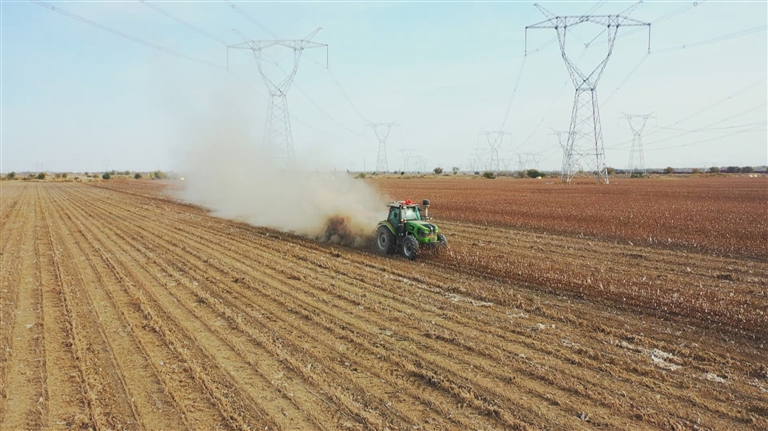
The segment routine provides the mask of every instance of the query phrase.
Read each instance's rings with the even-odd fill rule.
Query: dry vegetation
[[[586,239],[564,218],[531,225],[546,205],[535,204],[537,194],[547,201],[565,199],[563,191],[545,195],[545,184],[527,186],[530,196],[509,207],[526,216],[504,218],[504,181],[476,182],[491,187],[485,195],[458,180],[391,181],[378,184],[402,198],[433,200],[431,211],[450,240],[451,252],[413,262],[334,246],[214,217],[201,208],[176,202],[163,193],[161,182],[110,181],[97,184],[12,182],[2,184],[0,320],[0,429],[490,429],[768,429],[768,364],[766,350],[768,267],[761,243],[755,249],[729,240],[723,250],[714,242],[698,241],[695,227],[685,225],[671,232],[675,247],[628,245],[637,233],[622,237],[613,229],[600,240],[598,226],[584,219]],[[746,243],[759,242],[766,232],[748,224],[736,228],[721,222],[720,235],[745,229],[755,233]],[[690,193],[690,202],[727,202],[727,196]],[[651,182],[638,196],[673,193]],[[729,194],[742,197],[749,185],[735,184]],[[739,198],[743,209],[763,209],[748,198]],[[749,214],[733,214],[740,220],[765,223]],[[653,234],[675,224],[661,218]]]

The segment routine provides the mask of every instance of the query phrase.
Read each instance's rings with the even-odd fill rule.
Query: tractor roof
[[[414,202],[409,199],[402,201],[394,201],[387,204],[388,207],[398,207],[402,206],[409,207],[419,207],[418,203]]]

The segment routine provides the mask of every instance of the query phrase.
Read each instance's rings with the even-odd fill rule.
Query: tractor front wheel
[[[377,229],[376,236],[376,248],[378,252],[382,254],[386,254],[392,252],[394,248],[395,244],[395,235],[385,226],[381,226]]]
[[[437,236],[437,244],[442,247],[447,247],[447,239],[442,233],[438,233]]]
[[[413,261],[417,256],[419,251],[419,246],[418,242],[414,236],[408,235],[403,239],[402,246],[402,252],[403,256]]]

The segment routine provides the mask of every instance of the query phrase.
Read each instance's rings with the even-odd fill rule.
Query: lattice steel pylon
[[[630,177],[645,176],[646,174],[646,170],[642,146],[642,132],[649,118],[651,118],[651,114],[639,115],[629,115],[624,112],[624,117],[628,122],[633,135],[632,143],[628,165],[628,169],[630,173]]]
[[[544,21],[525,27],[526,51],[527,56],[527,29],[556,29],[562,57],[575,88],[575,94],[567,143],[564,153],[563,170],[561,174],[561,182],[570,182],[577,170],[577,166],[584,163],[597,178],[598,184],[601,180],[609,184],[596,89],[601,76],[612,53],[619,27],[636,26],[645,26],[649,27],[648,52],[650,52],[650,28],[651,24],[630,18],[622,14],[608,15],[556,16],[537,4],[535,5],[548,19]],[[582,73],[566,54],[566,34],[570,27],[587,22],[606,27],[608,38],[608,52],[604,59],[588,74]],[[627,13],[638,6],[639,2],[623,12]]]
[[[257,63],[258,70],[269,93],[269,98],[264,129],[264,143],[275,152],[278,159],[282,160],[284,167],[291,165],[295,162],[295,156],[289,111],[287,101],[287,93],[297,72],[303,49],[326,47],[326,52],[329,45],[310,41],[323,28],[318,28],[303,39],[293,40],[277,39],[273,40],[251,40],[237,30],[233,30],[245,41],[240,44],[226,46],[230,49],[248,49],[252,50]],[[266,75],[263,69],[264,54],[262,50],[275,46],[281,46],[294,50],[294,57],[293,66],[282,81],[276,83]],[[273,61],[278,67],[280,65]]]
[[[552,134],[556,136],[558,140],[558,143],[563,152],[562,164],[561,169],[561,175],[565,171],[567,158],[566,156],[567,152],[567,145],[568,141],[567,137],[569,132],[567,131],[559,131],[552,128],[553,133]],[[564,141],[563,135],[567,136]]]
[[[400,150],[403,156],[404,164],[403,171],[407,173],[411,171],[409,169],[410,167],[409,161],[413,156],[413,150],[411,149],[402,149]]]
[[[504,131],[484,131],[479,134],[481,135],[485,135],[490,149],[490,157],[488,169],[495,172],[500,172],[500,165],[499,150],[502,144],[505,135],[511,135],[511,133]]]
[[[388,164],[386,146],[386,141],[390,133],[392,127],[398,125],[394,122],[389,123],[369,123],[365,125],[372,128],[379,143],[378,150],[376,169],[377,172],[388,172]],[[386,131],[379,132],[383,129]]]

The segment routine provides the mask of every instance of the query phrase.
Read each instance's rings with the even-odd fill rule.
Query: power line
[[[302,94],[327,117],[340,126],[351,133],[357,136],[366,136],[355,131],[343,124],[325,110],[306,93],[297,83],[293,83],[293,85]],[[280,37],[229,0],[223,0],[239,13],[263,30],[271,35],[276,39],[280,39]],[[261,55],[265,57],[284,73],[288,73],[280,66],[280,62],[276,61],[264,52],[262,50]],[[360,113],[348,97],[331,72],[332,77],[342,91],[342,92],[349,102],[360,116],[365,119]],[[326,68],[330,74],[330,70],[327,66]],[[318,63],[311,59],[310,60],[317,64]]]
[[[155,5],[150,3],[145,0],[140,0],[143,4],[168,17],[190,28],[195,31],[208,37],[227,46],[227,42],[184,20],[174,15]]]
[[[641,66],[647,59],[650,55],[650,53],[646,53],[641,59],[638,63],[630,72],[626,77],[609,96],[603,103],[603,107],[612,99],[614,95],[618,93],[619,91]]]
[[[768,28],[768,25],[762,25],[737,32],[717,37],[679,46],[663,48],[655,51],[655,53],[671,52],[715,43],[752,34],[757,32],[764,31]]]
[[[768,105],[768,103],[764,102],[748,109],[732,115],[713,123],[709,123],[705,126],[694,129],[665,138],[654,141],[645,145],[647,146],[657,144],[681,137],[692,133],[701,131],[711,127],[711,126],[723,123],[735,118],[745,115]],[[627,141],[624,142],[611,147],[611,149],[619,149],[626,148]],[[648,135],[654,134],[659,132],[659,129],[649,133]],[[678,124],[684,120],[681,120],[672,124]]]
[[[760,104],[735,114],[729,116],[723,119],[713,123],[710,123],[706,126],[704,126],[684,132],[675,135],[670,137],[657,140],[652,142],[646,145],[652,145],[664,142],[684,136],[692,133],[701,131],[711,126],[724,123],[731,120],[745,115],[765,107],[768,103],[764,102]]]
[[[33,3],[89,25],[136,43],[158,50],[167,54],[171,55],[208,66],[218,70],[224,70],[241,82],[250,87],[258,94],[263,96],[263,94],[250,83],[238,75],[224,67],[180,53],[130,35],[62,9],[58,7],[42,2],[34,0],[29,0]],[[293,116],[297,121],[315,130],[333,137],[342,137],[325,131],[313,126],[297,117]],[[347,128],[358,136],[361,135]],[[146,3],[149,6],[155,7]]]
[[[511,97],[506,110],[503,122],[500,129],[503,130],[508,118],[509,113],[518,88],[524,67],[526,62],[527,56],[523,56],[520,67],[517,74],[517,78],[515,83]]]
[[[687,11],[703,3],[708,0],[700,0],[698,1],[694,1],[688,5],[684,6],[683,7],[665,15],[651,22],[651,24],[657,24],[660,22]],[[643,30],[641,29],[637,29],[626,32],[622,35],[616,38],[619,39]]]
[[[689,146],[696,145],[717,140],[736,135],[741,134],[760,131],[765,131],[765,123],[745,130],[736,131],[719,136],[703,140],[678,145],[662,147],[663,148],[652,148],[645,151],[662,151],[674,148],[686,147]]]
[[[362,120],[367,122],[369,121],[360,111],[352,101],[347,94],[329,67],[328,72],[334,82],[340,90],[345,98],[349,103]]]
[[[354,136],[344,136],[328,132],[318,128],[305,121],[299,117],[294,114],[291,114],[291,118],[302,124],[307,127],[328,136],[333,137],[345,139],[356,137]],[[229,74],[236,78],[238,80],[245,85],[249,87],[256,93],[260,96],[265,96],[265,94],[261,91],[254,85],[235,73],[229,70]],[[355,136],[359,136],[359,133]]]
[[[103,25],[57,7],[37,0],[28,0],[33,3],[51,10],[71,18],[105,31],[126,39],[177,57],[203,64],[216,69],[222,70],[226,70],[226,67],[219,66],[207,61],[198,59],[169,49],[161,46],[138,38],[127,34],[110,27]]]
[[[228,4],[235,10],[257,26],[269,34],[276,39],[279,39],[279,36],[267,28],[262,24],[247,13],[242,9],[229,0],[223,0]]]
[[[661,129],[670,131],[687,132],[699,132],[710,133],[720,131],[736,129],[737,128],[754,127],[758,125],[766,125],[766,121],[761,121],[757,122],[747,123],[743,124],[730,126],[718,127],[707,127],[701,128],[694,130],[678,129],[674,128],[664,127],[658,128]]]
[[[328,72],[331,78],[336,85],[342,93],[342,94],[347,101],[352,107],[361,119],[366,122],[370,122],[361,112],[353,102],[341,85],[340,83],[333,73],[330,68],[325,68]],[[318,62],[312,59],[308,59],[319,66],[322,66]]]
[[[763,77],[727,96],[718,100],[715,102],[683,118],[665,126],[665,127],[669,127],[677,125],[720,106],[725,102],[750,90],[760,84],[768,80],[768,77]],[[609,148],[615,149],[620,148],[631,142],[631,140],[626,140]],[[648,132],[647,136],[653,135],[658,133],[664,129],[664,127]],[[709,124],[706,128],[713,124]]]
[[[570,81],[565,81],[561,87],[560,91],[547,110],[545,114],[539,121],[533,130],[516,148],[520,148],[524,146],[533,136],[543,123],[549,116],[557,103],[562,96],[569,82]],[[586,54],[587,48],[585,48],[582,52],[580,57],[577,59],[576,63],[580,62]]]

